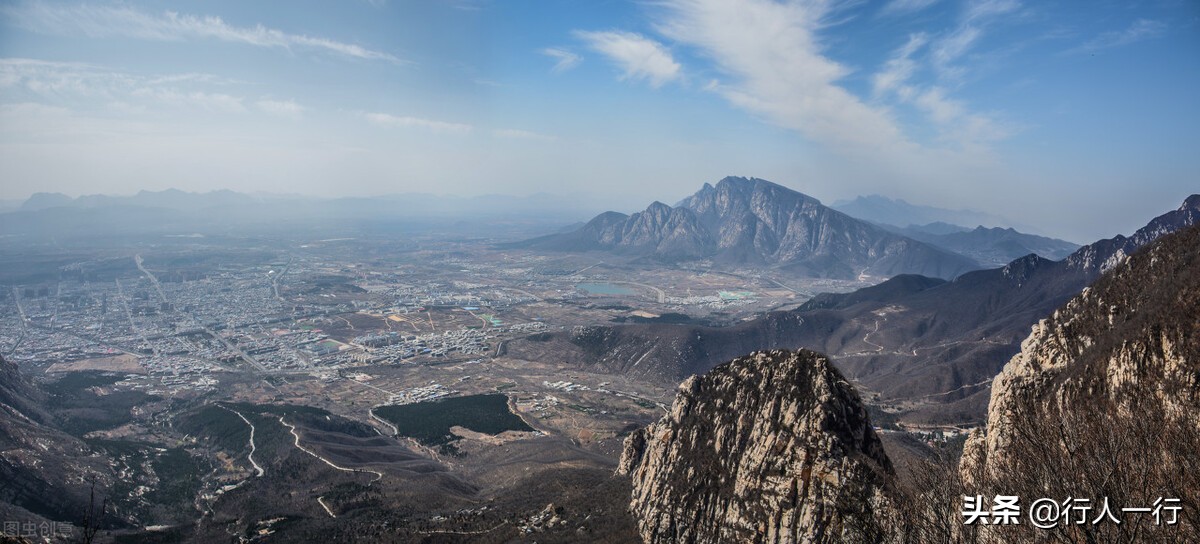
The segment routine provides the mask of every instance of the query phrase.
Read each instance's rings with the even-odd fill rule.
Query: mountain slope
[[[89,478],[96,480],[101,490],[107,487],[108,460],[97,454],[82,441],[55,428],[42,406],[46,401],[46,396],[21,375],[16,365],[0,357],[0,513],[7,519],[28,519],[31,514],[45,519],[77,521],[88,506],[87,485]]]
[[[780,266],[804,275],[849,278],[863,274],[881,276],[912,273],[949,278],[978,267],[970,259],[894,233],[828,208],[813,198],[765,180],[729,177],[720,181],[715,187],[709,184],[674,207],[656,202],[643,211],[627,216],[610,212],[599,216],[575,232],[546,236],[510,246],[559,251],[584,251],[599,250],[666,261],[709,259],[726,264]]]
[[[1063,261],[1054,262],[1032,255],[1014,261],[1002,268],[969,272],[949,282],[904,275],[850,294],[820,295],[796,311],[773,313],[753,321],[726,328],[655,324],[592,327],[508,343],[511,356],[539,360],[547,357],[671,384],[751,350],[805,347],[835,356],[840,370],[864,389],[880,395],[876,403],[909,402],[908,421],[926,423],[964,423],[981,421],[985,414],[991,380],[1016,352],[1031,327],[1137,248],[1163,235],[1200,222],[1200,196],[1192,196],[1178,209],[1160,216],[1130,237],[1119,236],[1083,247]]]
[[[1001,487],[1014,494],[1040,493],[1044,496],[1102,497],[1122,506],[1145,507],[1164,497],[1177,499],[1184,512],[1178,525],[1164,526],[1124,514],[1126,523],[1072,528],[1069,534],[1077,541],[1194,541],[1200,537],[1200,520],[1193,514],[1200,505],[1200,386],[1200,225],[1158,239],[1112,269],[1092,285],[1035,326],[1018,353],[1006,365],[993,384],[986,434],[972,433],[964,451],[963,474],[985,492]],[[1013,531],[995,531],[995,541],[1016,541],[1029,537]],[[1062,474],[1078,475],[1063,482]]]
[[[1064,409],[1105,398],[1120,404],[1158,404],[1164,412],[1200,415],[1200,294],[1200,227],[1192,227],[1159,240],[1118,266],[1049,317],[1039,321],[1022,344],[1021,352],[1010,360],[996,379],[989,408],[987,450],[994,457],[999,456],[1014,432],[1014,418],[1022,404],[1036,408],[1053,403]],[[1154,391],[1147,398],[1145,384],[1153,384]]]
[[[668,416],[628,437],[619,470],[633,478],[632,509],[637,521],[644,542],[841,542],[872,535],[870,517],[884,501],[882,489],[893,468],[854,388],[836,371],[825,357],[812,352],[754,352],[684,381]]]

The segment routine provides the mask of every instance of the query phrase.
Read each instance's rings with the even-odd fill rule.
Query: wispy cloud
[[[558,48],[546,48],[541,50],[542,54],[550,57],[556,60],[555,64],[551,70],[553,73],[561,73],[569,70],[575,67],[583,60],[582,56],[567,50]]]
[[[280,117],[291,119],[299,119],[303,114],[305,108],[293,100],[288,100],[284,101],[268,99],[263,99],[256,102],[256,106],[263,112]]]
[[[896,15],[914,13],[926,9],[940,0],[892,0],[885,5],[880,11],[880,15]]]
[[[212,93],[200,91],[182,91],[170,88],[146,87],[133,90],[132,95],[140,99],[146,99],[173,106],[196,107],[211,111],[231,113],[240,113],[246,111],[243,102],[243,98],[221,93]]]
[[[959,60],[974,48],[984,36],[986,28],[1005,15],[1013,14],[1021,9],[1021,3],[1016,0],[974,0],[966,4],[956,27],[932,43],[930,54],[933,66],[944,79],[954,80],[962,78],[966,72],[966,68],[957,64]]]
[[[885,64],[883,68],[872,77],[873,93],[878,97],[890,92],[896,92],[904,94],[910,94],[910,89],[907,85],[908,80],[912,77],[918,67],[917,62],[912,58],[914,54],[928,43],[928,37],[925,33],[911,34],[908,40]]]
[[[494,136],[511,139],[543,141],[547,142],[556,140],[555,136],[551,136],[529,131],[517,129],[495,129],[491,131]]]
[[[675,61],[667,48],[659,42],[636,33],[617,31],[576,31],[575,35],[584,41],[592,49],[606,56],[623,71],[621,79],[645,80],[656,89],[666,83],[679,79],[681,75],[681,65]]]
[[[367,113],[362,116],[372,124],[383,127],[397,127],[402,128],[415,127],[445,133],[469,133],[475,128],[471,125],[406,116],[396,116],[384,113]]]
[[[35,95],[41,100],[83,107],[105,105],[109,110],[129,114],[142,114],[152,108],[234,113],[242,113],[248,110],[244,98],[226,91],[240,82],[202,73],[189,73],[143,76],[114,71],[98,65],[70,62],[59,62],[18,58],[0,58],[0,90],[21,91]],[[294,101],[280,101],[266,97],[254,103],[259,111],[274,115],[297,118],[305,109]]]
[[[1063,52],[1064,55],[1094,53],[1101,50],[1124,46],[1162,35],[1168,28],[1166,23],[1159,21],[1144,19],[1139,19],[1131,24],[1128,28],[1118,31],[1112,31],[1101,34],[1081,45]]]
[[[946,89],[937,85],[922,85],[914,82],[914,74],[922,67],[914,58],[929,42],[927,35],[923,34],[910,35],[906,43],[895,51],[892,56],[872,78],[873,92],[876,98],[894,97],[899,103],[911,105],[923,113],[938,130],[943,141],[967,148],[983,146],[1004,138],[1011,132],[989,116],[971,111],[964,102],[951,98]]]
[[[730,82],[710,84],[709,88],[719,93],[736,106],[751,112],[774,124],[799,131],[811,140],[837,148],[864,151],[912,147],[885,110],[868,105],[836,83],[849,72],[846,68],[822,55],[817,33],[831,9],[827,3],[818,1],[781,3],[768,0],[749,0],[735,4],[716,0],[667,0],[663,4],[668,11],[658,30],[672,39],[696,48],[715,62],[718,69],[729,77]]]
[[[168,11],[158,14],[138,10],[128,6],[95,6],[86,4],[67,6],[37,2],[7,7],[4,12],[23,27],[41,33],[59,35],[81,35],[98,38],[109,37],[123,37],[154,41],[179,41],[206,39],[270,48],[318,51],[367,60],[381,60],[398,63],[403,61],[393,55],[354,44],[321,37],[289,33],[259,24],[252,26],[234,26],[215,16],[196,16]]]

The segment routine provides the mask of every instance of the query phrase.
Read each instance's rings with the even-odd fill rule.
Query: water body
[[[576,287],[587,292],[592,294],[613,295],[636,295],[637,291],[628,287],[607,283],[579,283]]]

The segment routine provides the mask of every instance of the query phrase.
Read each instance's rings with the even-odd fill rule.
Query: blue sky
[[[655,199],[672,202],[726,175],[757,175],[827,201],[874,193],[931,205],[985,210],[1079,242],[1129,231],[1200,189],[1200,4],[1188,0],[1149,2],[974,0],[806,1],[716,0],[604,1],[375,0],[355,2],[0,2],[0,199],[18,199],[38,191],[126,194],[142,189],[235,190],[332,196],[416,192],[463,195],[553,193],[582,195],[602,206],[631,211]]]

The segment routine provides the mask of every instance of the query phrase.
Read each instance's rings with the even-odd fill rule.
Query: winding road
[[[256,477],[261,477],[265,474],[265,470],[255,461],[253,456],[256,451],[255,436],[256,428],[243,414],[226,406],[218,404],[221,408],[228,410],[233,413],[243,420],[250,427],[250,434],[249,441],[250,451],[248,455],[248,459],[256,471]]]

